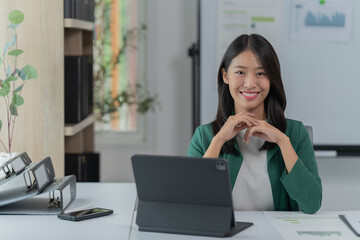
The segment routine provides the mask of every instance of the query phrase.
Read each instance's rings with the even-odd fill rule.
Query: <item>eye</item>
[[[260,76],[265,76],[267,74],[264,72],[259,72],[255,75]]]
[[[245,75],[245,72],[241,71],[237,71],[235,74],[242,76]]]

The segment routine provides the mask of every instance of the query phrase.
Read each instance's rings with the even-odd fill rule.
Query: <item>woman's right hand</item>
[[[230,116],[220,130],[216,135],[215,138],[219,141],[223,142],[224,143],[229,140],[236,136],[240,131],[249,127],[258,125],[258,121],[254,118],[255,114],[250,113],[246,112],[241,112],[237,114]]]
[[[231,139],[242,130],[253,126],[257,126],[258,124],[257,120],[254,118],[255,114],[245,112],[241,112],[237,114],[230,116],[217,134],[215,135],[203,157],[210,158],[216,158],[218,157],[222,147],[225,142]]]

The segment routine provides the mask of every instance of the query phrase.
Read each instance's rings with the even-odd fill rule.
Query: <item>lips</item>
[[[245,98],[249,100],[256,98],[260,92],[254,92],[244,91],[240,91],[240,92],[244,97]]]

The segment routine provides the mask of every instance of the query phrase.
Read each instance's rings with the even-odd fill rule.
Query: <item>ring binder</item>
[[[26,152],[22,152],[24,153],[19,154],[5,162],[1,167],[0,170],[0,181],[4,179],[8,178],[13,175],[16,175],[23,171],[27,166],[31,164],[32,161],[31,160]]]
[[[57,178],[59,179],[54,179],[52,183],[44,189],[42,193],[37,196],[10,204],[5,206],[0,207],[0,214],[26,214],[49,215],[54,215],[63,212],[76,197],[76,177],[73,175]]]
[[[0,206],[2,206],[18,201],[35,196],[39,193],[54,179],[55,175],[52,163],[50,157],[48,157],[37,163],[31,164],[27,167],[26,167],[24,171],[17,175],[14,175],[0,182],[1,187],[0,190]],[[21,181],[21,177],[23,178],[23,182]]]
[[[47,191],[49,194],[49,202],[48,207],[51,208],[60,208],[61,211],[64,211],[69,204],[76,198],[76,177],[73,175],[69,175],[71,176],[66,176],[62,178],[56,179],[55,180],[49,187],[44,190],[45,194]]]
[[[0,168],[0,173],[4,175],[4,179],[0,180],[0,214],[57,214],[64,211],[68,206],[76,197],[76,177],[73,175],[55,179],[55,173],[52,162],[50,157],[47,157],[39,162],[33,164],[26,152],[24,152],[5,162]],[[44,197],[47,192],[48,196]]]

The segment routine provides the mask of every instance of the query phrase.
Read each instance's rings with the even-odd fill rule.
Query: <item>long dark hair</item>
[[[222,70],[223,68],[227,73],[232,60],[241,53],[246,50],[251,50],[258,58],[270,81],[270,90],[264,102],[265,113],[268,122],[275,127],[284,133],[286,130],[286,120],[284,115],[284,111],[286,107],[286,97],[281,77],[280,64],[276,52],[270,43],[263,37],[261,35],[255,34],[249,35],[245,34],[236,38],[229,46],[224,55],[219,67],[218,74],[218,93],[219,99],[217,112],[215,120],[211,123],[214,136],[217,134],[228,118],[234,111],[234,100],[230,93],[228,84],[224,83],[223,79]],[[236,149],[235,151],[236,137],[226,142],[220,151],[224,153],[237,154]],[[266,142],[259,150],[265,150],[274,148],[277,145],[274,143]]]

